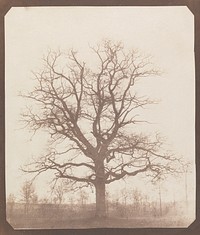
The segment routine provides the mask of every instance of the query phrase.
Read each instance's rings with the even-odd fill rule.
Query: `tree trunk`
[[[104,165],[103,161],[99,161],[95,163],[96,178],[95,182],[96,196],[96,212],[95,216],[99,218],[105,218],[106,216],[106,207],[105,190],[105,174]]]
[[[101,218],[105,218],[106,216],[106,210],[105,193],[105,184],[104,180],[100,179],[98,179],[95,186],[96,190],[96,212],[95,217]]]

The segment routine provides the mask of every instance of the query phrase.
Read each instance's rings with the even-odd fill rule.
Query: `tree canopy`
[[[163,140],[157,133],[155,136],[149,136],[135,131],[135,126],[142,121],[138,117],[140,109],[155,102],[144,96],[138,95],[135,86],[141,78],[150,77],[161,75],[159,71],[153,68],[151,63],[148,57],[141,56],[137,51],[126,52],[122,43],[114,43],[106,39],[102,44],[90,49],[96,57],[98,62],[91,68],[87,67],[86,62],[82,61],[74,50],[70,50],[68,54],[57,52],[49,52],[43,60],[43,67],[41,72],[35,72],[34,75],[36,85],[31,92],[21,95],[25,98],[33,100],[37,105],[33,108],[29,108],[22,115],[25,122],[34,132],[40,129],[47,130],[51,138],[51,144],[48,151],[26,167],[24,171],[40,174],[51,169],[55,175],[55,179],[63,178],[75,182],[79,182],[88,185],[99,185],[100,178],[105,185],[129,176],[135,176],[140,173],[144,173],[154,181],[167,175],[179,172],[179,167],[180,159],[162,148]]]

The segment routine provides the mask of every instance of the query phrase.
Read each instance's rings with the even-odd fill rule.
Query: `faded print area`
[[[192,13],[185,7],[47,7],[29,8],[12,8],[5,17],[6,27],[6,174],[7,221],[16,229],[27,228],[81,228],[104,227],[128,228],[161,227],[188,227],[195,219],[195,114],[194,33],[194,21]]]

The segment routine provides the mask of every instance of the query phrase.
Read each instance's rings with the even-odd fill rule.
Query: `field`
[[[19,217],[9,223],[16,229],[22,229],[26,228],[31,229],[39,229],[37,228],[46,229],[64,229],[68,228],[72,229],[91,228],[134,228],[161,227],[159,228],[166,227],[172,228],[175,227],[187,227],[188,223],[187,219],[179,218],[169,218],[171,217],[163,218],[145,218],[137,217],[133,219],[115,218],[108,218],[104,220],[99,220],[92,218],[83,219],[77,218],[71,218],[61,219],[47,218],[49,219],[37,218],[31,219]]]
[[[130,210],[130,207],[128,208],[121,207],[121,210],[117,209],[110,208],[108,215],[106,219],[98,219],[94,217],[94,206],[75,207],[71,208],[65,205],[37,205],[33,206],[28,209],[23,206],[26,206],[21,204],[17,206],[19,207],[12,208],[12,213],[7,213],[7,219],[10,224],[16,229],[64,229],[99,228],[129,228],[166,227],[170,228],[179,227],[186,227],[192,222],[191,218],[189,219],[185,214],[172,213],[172,211],[163,211],[161,216],[157,213],[147,210],[144,214],[144,211],[139,211]],[[26,210],[25,212],[24,207]]]

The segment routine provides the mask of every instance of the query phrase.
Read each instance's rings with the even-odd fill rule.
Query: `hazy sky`
[[[154,63],[164,72],[160,78],[142,81],[139,91],[142,95],[148,95],[161,100],[160,104],[145,110],[142,114],[145,119],[155,123],[148,127],[141,127],[149,131],[158,131],[166,136],[168,145],[170,149],[194,163],[194,132],[195,124],[194,120],[195,110],[194,99],[195,95],[194,52],[194,17],[187,7],[31,7],[27,8],[21,7],[14,7],[6,15],[6,82],[6,179],[7,193],[19,194],[20,187],[26,177],[22,175],[18,168],[25,163],[29,162],[32,156],[38,156],[45,148],[46,138],[40,133],[31,140],[31,134],[26,130],[20,130],[20,113],[26,105],[25,101],[16,95],[21,91],[32,90],[31,71],[36,71],[41,68],[41,58],[50,48],[54,50],[58,49],[66,51],[73,47],[90,63],[89,50],[88,45],[94,45],[106,38],[116,41],[122,41],[127,49],[137,49],[143,53],[152,54]],[[173,181],[168,188],[170,197],[184,198],[184,184],[182,179]],[[43,176],[37,182],[37,190],[44,194],[49,189],[45,185],[48,180]],[[189,198],[194,198],[194,172],[188,176],[190,194]],[[130,180],[131,186],[142,185],[139,177]]]

